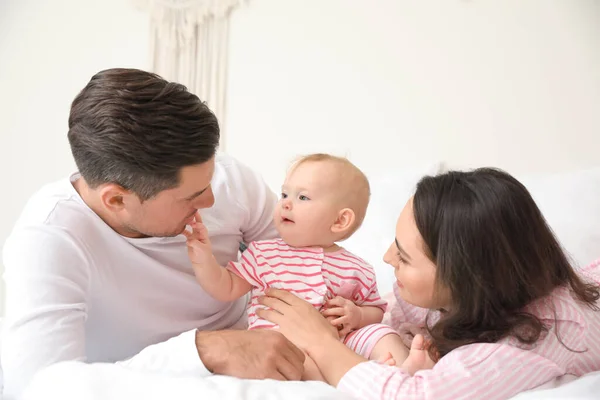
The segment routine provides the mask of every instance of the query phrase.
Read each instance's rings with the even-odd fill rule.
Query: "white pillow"
[[[600,167],[563,173],[543,175],[516,176],[528,189],[557,237],[576,265],[580,267],[587,265],[600,257]]]

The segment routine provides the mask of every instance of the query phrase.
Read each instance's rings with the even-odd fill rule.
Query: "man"
[[[249,378],[299,379],[302,372],[303,354],[277,331],[223,330],[244,327],[246,298],[232,303],[221,303],[208,296],[196,282],[182,233],[198,209],[210,231],[215,255],[221,265],[237,257],[239,243],[276,237],[271,215],[277,199],[257,175],[231,158],[215,155],[219,140],[219,125],[212,111],[182,85],[171,83],[153,74],[133,69],[111,69],[97,73],[74,100],[70,112],[68,139],[79,172],[69,178],[44,187],[28,203],[4,247],[6,294],[6,327],[1,355],[6,399],[20,394],[37,370],[59,361],[116,362],[123,359],[130,368],[168,368],[182,373],[200,375],[211,372]]]

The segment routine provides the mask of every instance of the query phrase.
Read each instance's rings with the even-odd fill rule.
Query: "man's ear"
[[[353,210],[349,208],[345,208],[340,210],[336,219],[334,223],[331,227],[331,231],[336,234],[348,232],[354,224],[356,218],[355,214]]]
[[[137,201],[139,204],[139,198],[135,194],[119,185],[114,183],[109,183],[100,188],[100,198],[102,203],[107,210],[117,213],[125,209],[128,202]]]

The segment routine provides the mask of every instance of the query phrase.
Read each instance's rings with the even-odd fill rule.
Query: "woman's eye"
[[[402,257],[400,253],[399,252],[396,254],[398,258],[400,263],[405,264],[406,264],[406,260]]]

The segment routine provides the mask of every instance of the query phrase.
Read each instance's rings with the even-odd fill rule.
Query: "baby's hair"
[[[355,215],[355,223],[346,236],[342,240],[351,236],[362,224],[366,215],[370,197],[370,185],[367,177],[358,167],[345,157],[336,156],[331,154],[323,153],[313,153],[298,158],[292,165],[289,171],[290,173],[303,164],[311,162],[316,162],[331,163],[339,167],[339,179],[340,187],[343,188],[340,194],[340,199],[346,206],[354,211]]]

